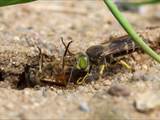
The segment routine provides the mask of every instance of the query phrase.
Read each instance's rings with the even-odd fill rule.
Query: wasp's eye
[[[80,55],[80,57],[79,55],[77,59],[77,63],[76,67],[79,69],[87,70],[85,69],[87,69],[89,65],[89,61],[87,56],[85,55]]]

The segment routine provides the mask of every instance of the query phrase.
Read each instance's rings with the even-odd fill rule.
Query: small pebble
[[[128,90],[129,89],[122,85],[113,85],[109,88],[108,92],[110,95],[115,96],[122,96],[126,97],[130,95],[130,91]]]
[[[94,87],[95,90],[98,90],[102,87],[98,84],[95,84]]]
[[[135,107],[138,112],[143,112],[144,113],[149,112],[159,107],[160,107],[160,92],[154,93],[156,92],[149,92],[142,94],[138,96],[134,103]]]
[[[42,88],[38,85],[37,85],[35,86],[34,87],[35,90],[40,90]]]
[[[156,69],[150,69],[150,71],[146,73],[144,77],[143,76],[143,80],[148,81],[160,81],[160,72],[158,72],[160,71],[156,72]]]
[[[148,70],[148,66],[144,64],[143,66],[142,64],[142,68],[146,70]]]
[[[160,76],[159,75],[151,74],[153,73],[150,73],[146,74],[143,78],[144,81],[156,81],[154,80],[159,81],[160,81]]]
[[[42,87],[42,95],[43,97],[47,97],[47,93],[48,87]]]
[[[84,86],[78,86],[78,91],[83,91],[84,90]]]
[[[150,68],[150,70],[146,72],[142,70],[138,71],[136,71],[133,75],[132,80],[137,80],[137,81],[141,80],[148,81],[156,81],[154,80],[159,81],[160,81],[160,72],[158,71],[156,70],[158,69]]]
[[[62,90],[58,90],[55,92],[59,95],[62,95],[63,93],[63,91]]]
[[[90,109],[87,103],[85,102],[81,102],[79,108],[81,111],[86,112],[90,112]]]
[[[13,103],[9,103],[6,105],[6,109],[7,108],[10,110],[14,109],[14,104]]]
[[[108,86],[111,85],[111,81],[109,80],[104,80],[103,84],[104,86]]]
[[[141,70],[137,70],[137,71],[133,73],[133,75],[132,79],[136,81],[143,80],[143,78],[145,75],[145,71]]]
[[[150,71],[146,72],[142,71],[138,71],[134,73],[132,79],[134,80],[138,80],[151,81],[155,80],[158,81],[160,80],[160,73],[158,72],[154,69],[150,69]]]
[[[160,64],[156,64],[156,63],[152,66],[159,71],[160,69]]]

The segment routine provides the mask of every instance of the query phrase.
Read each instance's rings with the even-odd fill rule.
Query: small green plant
[[[23,3],[35,1],[36,0],[0,0],[0,7],[10,5],[20,4]]]
[[[108,7],[117,20],[128,34],[132,37],[133,41],[141,47],[144,51],[145,52],[149,55],[155,60],[160,63],[160,56],[149,47],[142,39],[135,31],[131,25],[128,21],[122,14],[118,9],[117,7],[112,0],[104,0],[105,3]],[[150,1],[155,2],[159,2],[159,0],[148,0],[149,3],[149,1],[152,2]]]

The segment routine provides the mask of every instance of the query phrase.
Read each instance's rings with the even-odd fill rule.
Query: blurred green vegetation
[[[130,11],[137,12],[139,8],[140,7],[146,5],[150,5],[148,4],[152,5],[160,3],[160,0],[140,0],[135,2],[132,0],[133,1],[121,0],[116,0],[115,3],[118,7],[120,10],[125,11]]]
[[[28,2],[37,1],[35,0],[0,0],[0,7],[10,5],[19,4]]]
[[[144,1],[136,2],[122,2],[127,5],[127,4],[130,5],[138,6],[150,4],[155,4],[160,3],[160,0],[142,0]]]

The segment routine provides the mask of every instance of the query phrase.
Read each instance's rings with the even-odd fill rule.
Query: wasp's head
[[[87,55],[83,53],[78,53],[76,56],[76,68],[80,70],[88,71],[90,66],[89,59]]]
[[[101,57],[103,53],[104,48],[102,48],[104,47],[100,45],[97,45],[89,47],[86,51],[86,53],[89,58],[90,62],[95,63],[93,64],[97,64]]]

